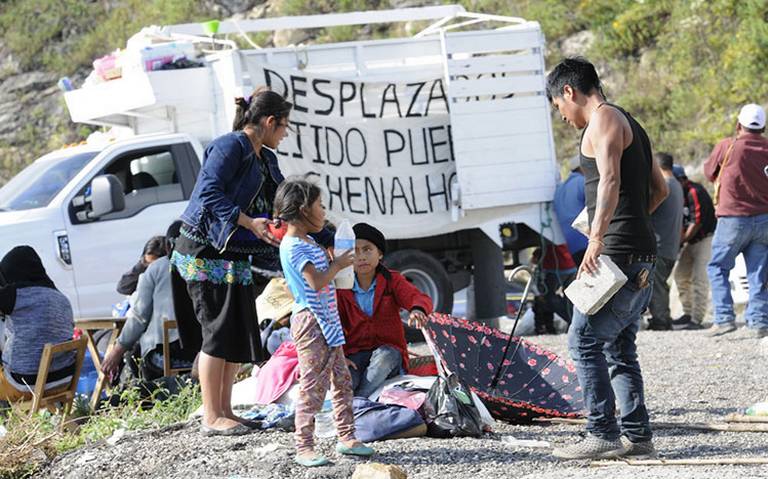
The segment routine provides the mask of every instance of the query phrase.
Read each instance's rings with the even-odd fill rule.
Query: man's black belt
[[[629,265],[637,263],[655,263],[657,258],[656,254],[611,254],[607,255],[612,259],[614,263],[624,265]]]

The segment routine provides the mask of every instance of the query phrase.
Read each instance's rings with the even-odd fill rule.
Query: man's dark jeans
[[[655,266],[652,291],[650,301],[648,308],[651,314],[651,318],[649,321],[649,329],[672,329],[672,320],[670,314],[670,288],[668,281],[676,263],[676,259],[658,257]]]
[[[575,309],[568,337],[570,354],[576,365],[578,376],[583,392],[588,414],[587,430],[594,435],[607,440],[615,440],[622,434],[633,442],[649,441],[652,435],[644,400],[643,381],[637,357],[635,341],[642,313],[648,305],[652,289],[649,285],[639,290],[636,280],[638,274],[643,268],[649,271],[649,279],[653,274],[653,265],[649,263],[637,263],[629,265],[618,265],[629,280],[595,315],[587,316]],[[616,399],[621,413],[620,428],[615,415]]]

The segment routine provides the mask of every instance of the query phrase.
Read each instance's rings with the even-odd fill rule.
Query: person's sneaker
[[[684,315],[682,317],[672,321],[673,330],[700,330],[704,327],[699,323],[693,321],[689,315]]]
[[[585,459],[602,459],[615,458],[620,456],[624,453],[625,449],[620,440],[617,439],[612,441],[602,439],[589,433],[583,440],[573,445],[555,448],[552,453],[555,457],[568,460]]]
[[[763,338],[768,337],[768,328],[759,328],[754,330],[753,330],[752,334],[754,338],[758,339],[762,339]]]
[[[672,330],[673,328],[672,324],[658,320],[654,318],[651,318],[648,323],[647,330],[660,331],[665,331]]]
[[[724,324],[713,324],[706,332],[707,336],[712,337],[716,337],[720,336],[736,331],[737,327],[736,327],[735,323],[726,323]]]
[[[622,436],[621,441],[625,447],[622,456],[631,459],[652,459],[657,457],[657,453],[651,440],[640,442],[633,442]]]

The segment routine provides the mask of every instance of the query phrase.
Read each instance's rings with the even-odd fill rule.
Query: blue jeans
[[[637,263],[627,266],[619,265],[629,281],[594,315],[588,316],[575,309],[568,337],[569,351],[575,363],[588,414],[587,431],[594,435],[607,440],[616,440],[622,433],[633,442],[649,441],[652,435],[648,415],[644,401],[643,381],[637,357],[635,341],[642,314],[648,305],[653,287],[649,286],[639,289],[636,283],[637,274],[644,268],[649,272],[649,281],[653,274],[653,265],[649,263]],[[616,399],[621,413],[620,428],[615,415]]]
[[[768,328],[768,234],[768,213],[749,217],[719,217],[712,243],[712,255],[707,271],[711,285],[714,310],[714,323],[720,325],[735,322],[735,317],[729,279],[729,274],[735,263],[735,258],[742,252],[746,264],[749,293],[749,300],[745,315],[747,326],[758,329]]]
[[[355,396],[364,397],[368,397],[374,392],[388,379],[395,376],[400,372],[402,364],[402,356],[396,348],[385,345],[374,350],[362,351],[347,356],[347,359],[353,362],[358,368],[349,368],[352,379],[352,386]]]

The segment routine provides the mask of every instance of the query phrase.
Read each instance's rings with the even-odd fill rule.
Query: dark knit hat
[[[386,241],[384,235],[376,228],[366,223],[356,223],[353,227],[356,239],[363,239],[371,242],[380,250],[383,255],[386,251]]]

